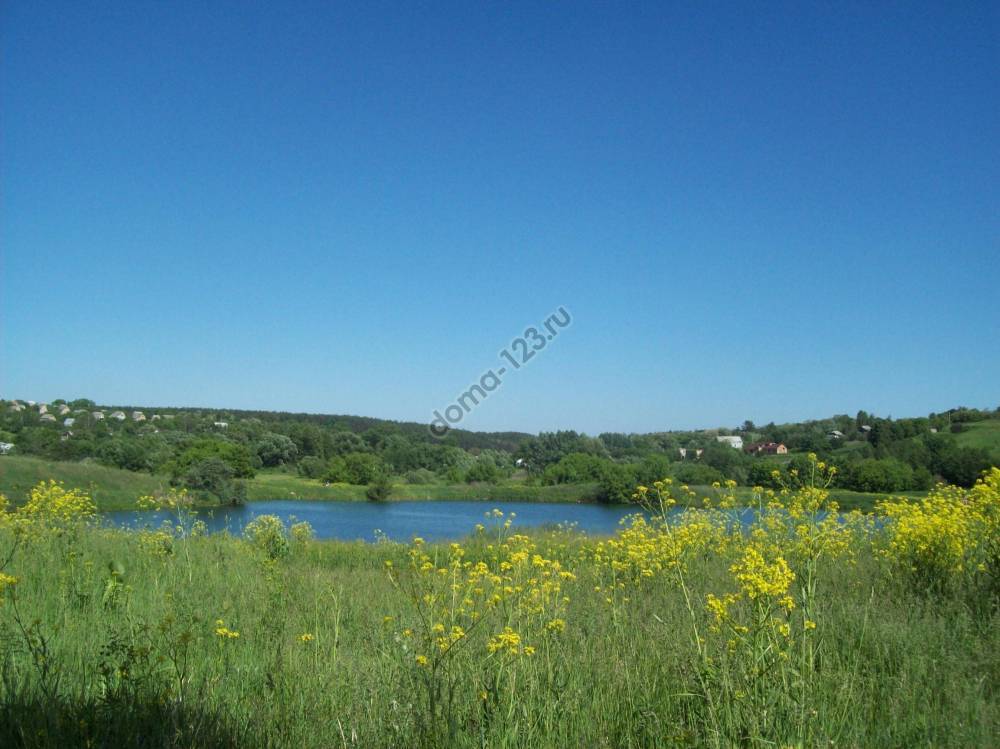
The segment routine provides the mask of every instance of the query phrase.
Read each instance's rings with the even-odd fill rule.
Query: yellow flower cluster
[[[8,588],[13,588],[17,583],[17,579],[10,575],[0,572],[0,604],[4,603],[3,602]]]
[[[984,573],[995,574],[1000,560],[1000,469],[993,467],[969,490],[941,484],[922,501],[912,501],[902,498],[883,501],[877,508],[885,523],[879,552],[899,571],[928,586],[949,586]]]
[[[229,629],[225,624],[224,620],[220,619],[215,622],[216,626],[214,632],[216,636],[223,640],[230,640],[240,638],[240,632]]]
[[[430,548],[422,538],[414,538],[409,549],[409,563],[403,570],[386,563],[386,570],[392,582],[406,593],[417,615],[411,625],[401,629],[396,636],[398,645],[418,667],[438,668],[475,640],[473,647],[489,654],[532,656],[542,641],[556,636],[565,629],[565,611],[569,600],[562,589],[564,585],[575,580],[576,575],[529,536],[510,533],[512,516],[495,509],[487,514],[496,535],[489,536],[485,526],[477,527],[474,542],[466,547],[458,543]],[[383,624],[395,624],[395,617],[384,617]]]
[[[487,651],[491,654],[499,652],[509,655],[518,655],[521,651],[521,636],[508,626],[503,628],[503,631],[491,638],[487,644]]]
[[[76,524],[89,522],[96,514],[97,508],[90,496],[82,490],[75,488],[67,489],[62,482],[51,481],[41,482],[31,489],[27,502],[15,512],[7,512],[6,501],[0,502],[0,525],[10,525],[22,531],[41,531],[47,529],[65,529]]]

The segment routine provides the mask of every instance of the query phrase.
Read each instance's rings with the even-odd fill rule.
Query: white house
[[[693,457],[699,458],[703,454],[704,450],[700,448],[679,448],[678,451],[681,457],[687,459],[689,452],[695,456]]]
[[[142,411],[132,411],[132,419],[135,421],[145,421],[146,417]]]
[[[75,418],[71,417],[68,417],[64,419],[63,424],[65,427],[69,427],[73,426],[75,422]]]
[[[4,442],[0,442],[0,455],[4,455],[8,454],[12,451],[14,447],[13,443]]]
[[[95,420],[102,420],[106,417],[103,411],[95,411],[91,413],[91,417]]]
[[[45,422],[55,422],[57,418],[53,415],[48,413],[43,413],[40,417],[40,421]]]
[[[59,405],[58,411],[59,415],[64,415],[69,414],[71,410],[69,406],[65,404]]]
[[[48,408],[46,404],[39,404],[38,407],[39,414],[45,414],[48,412]]]
[[[743,446],[743,440],[741,436],[717,436],[716,438],[718,442],[727,444],[729,446],[735,449],[742,450]]]
[[[228,428],[228,422],[222,421],[217,421],[212,424],[217,428],[224,429]]]
[[[123,422],[126,418],[126,414],[121,411],[113,411],[109,416],[109,418],[115,419]]]
[[[834,429],[829,432],[829,437],[836,439],[841,439],[844,437],[844,433],[839,430]]]

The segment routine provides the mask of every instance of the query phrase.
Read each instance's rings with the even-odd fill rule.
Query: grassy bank
[[[23,456],[1,456],[0,461],[0,491],[17,504],[25,500],[29,489],[40,481],[52,478],[69,486],[87,490],[95,500],[100,510],[133,509],[138,497],[167,489],[167,478],[110,468],[93,463],[58,462]],[[599,489],[595,483],[551,486],[530,485],[522,481],[508,481],[497,484],[414,484],[394,483],[390,500],[459,500],[559,502],[572,503],[597,501]],[[366,501],[366,487],[346,484],[329,484],[282,472],[262,472],[246,483],[248,500],[303,499],[323,501]],[[832,498],[846,510],[871,511],[882,496],[837,489],[832,492]],[[750,487],[740,487],[735,491],[742,502],[750,503],[753,499]],[[712,487],[696,486],[699,497],[713,495]],[[922,497],[927,492],[906,492],[903,496]]]
[[[596,501],[598,490],[597,484],[550,486],[529,485],[522,482],[510,481],[497,484],[418,484],[394,483],[390,496],[390,500],[474,500],[568,502]],[[329,484],[284,473],[261,473],[248,483],[248,499],[259,499],[366,500],[366,487],[346,484]]]
[[[897,536],[896,557],[877,554],[883,543],[842,527],[786,527],[781,513],[760,524],[762,537],[730,536],[700,511],[678,530],[641,526],[616,537],[613,543],[561,531],[509,538],[502,519],[456,546],[316,542],[273,523],[262,523],[248,539],[102,530],[64,520],[66,503],[55,495],[51,515],[0,521],[0,564],[12,554],[0,577],[0,746],[403,747],[566,747],[763,746],[992,747],[997,737],[1000,637],[995,606],[974,573],[920,566],[921,572],[944,574],[933,589],[911,575],[907,548],[919,549],[923,536]],[[964,533],[964,571],[993,532],[970,519],[946,531]],[[1000,505],[997,488],[981,506]],[[14,545],[16,526],[31,542]]]
[[[9,455],[0,457],[0,492],[17,505],[25,501],[29,490],[39,482],[51,479],[63,482],[68,486],[85,490],[91,495],[101,510],[134,509],[138,497],[151,494],[168,486],[168,480],[163,477],[111,468],[90,462],[70,462],[52,461],[31,457]]]

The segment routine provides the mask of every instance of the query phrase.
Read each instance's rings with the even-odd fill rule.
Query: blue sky
[[[965,405],[1000,405],[998,6],[994,3],[697,4],[97,3],[4,3],[0,26],[0,397],[90,397],[102,403],[209,406],[358,414],[425,422],[498,361],[497,351],[562,305],[574,323],[462,422],[474,429],[641,431],[811,418],[861,409],[903,417]]]

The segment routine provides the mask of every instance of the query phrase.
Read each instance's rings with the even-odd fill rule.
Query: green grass
[[[139,496],[148,495],[168,485],[166,478],[112,468],[89,462],[70,462],[52,461],[31,457],[10,455],[0,457],[0,492],[15,504],[20,504],[25,501],[31,488],[40,482],[52,479],[63,482],[69,487],[84,489],[91,495],[101,510],[131,509]]]
[[[995,458],[1000,459],[1000,419],[989,419],[977,422],[971,422],[967,424],[967,430],[953,435],[958,445],[967,447],[984,448]]]
[[[390,500],[487,500],[565,502],[595,501],[598,489],[597,484],[587,484],[552,486],[527,485],[522,481],[512,480],[493,485],[483,484],[410,484],[394,482]],[[285,473],[260,473],[248,483],[248,500],[279,499],[348,500],[355,501],[366,500],[366,487],[344,484],[330,484]]]
[[[871,554],[861,550],[856,566],[829,561],[820,566],[815,610],[818,660],[807,689],[791,689],[768,669],[752,678],[749,702],[708,703],[703,684],[721,685],[738,672],[725,654],[725,637],[709,634],[705,596],[733,589],[727,559],[699,555],[686,575],[697,624],[716,660],[710,668],[696,654],[684,597],[670,575],[656,575],[611,608],[595,586],[607,585],[599,568],[577,561],[585,540],[569,533],[536,533],[538,550],[575,570],[578,578],[563,583],[565,632],[557,636],[526,635],[540,650],[533,659],[490,656],[484,643],[511,615],[498,608],[470,638],[470,644],[433,675],[415,664],[416,642],[403,631],[421,624],[407,590],[420,579],[406,573],[406,546],[331,542],[294,543],[288,556],[271,563],[247,543],[222,535],[171,541],[172,554],[157,554],[135,533],[87,530],[39,537],[17,549],[5,572],[16,577],[16,611],[9,591],[0,609],[0,747],[126,746],[283,748],[340,747],[502,747],[514,749],[704,746],[986,747],[997,745],[1000,636],[995,614],[974,614],[961,599],[924,596],[893,581]],[[465,544],[468,561],[491,558],[485,540]],[[431,708],[428,687],[440,680],[447,688]],[[13,537],[0,528],[0,564]],[[391,561],[403,586],[392,586],[384,564]],[[240,637],[219,637],[217,619]],[[810,738],[798,741],[794,727],[804,724]],[[118,582],[107,571],[112,560],[122,572]],[[777,697],[790,694],[794,710]],[[429,549],[443,559],[448,547]]]

